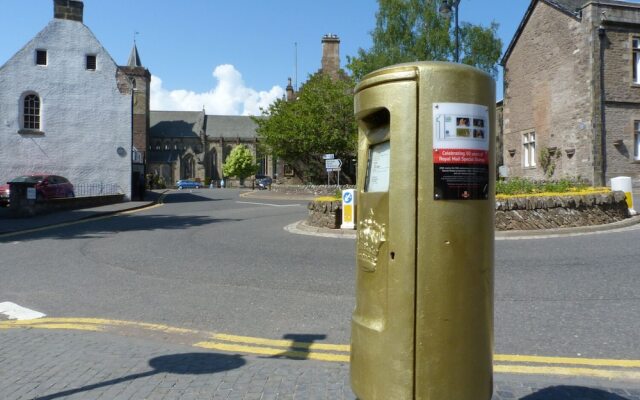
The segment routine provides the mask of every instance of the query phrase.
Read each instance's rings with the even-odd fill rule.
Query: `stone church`
[[[258,175],[268,175],[283,183],[299,183],[290,167],[285,163],[260,152],[256,130],[257,126],[250,116],[232,116],[208,115],[205,110],[198,112],[150,111],[150,125],[147,152],[147,173],[160,177],[168,186],[180,179],[194,179],[208,184],[212,179],[216,185],[222,180],[237,186],[238,182],[223,176],[222,166],[226,158],[236,145],[244,145],[252,151],[259,165]],[[336,77],[341,73],[339,51],[340,40],[337,35],[325,35],[322,39],[322,52],[321,67],[318,72]],[[286,90],[286,99],[294,102],[296,95],[290,77]]]

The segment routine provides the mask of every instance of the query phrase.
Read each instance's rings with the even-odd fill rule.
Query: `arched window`
[[[33,94],[29,94],[24,97],[23,106],[23,129],[40,130],[41,122],[41,103],[40,99],[37,95]]]

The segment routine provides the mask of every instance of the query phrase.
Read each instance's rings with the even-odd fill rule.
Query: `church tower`
[[[149,145],[150,105],[150,92],[151,74],[142,64],[135,41],[126,66],[121,66],[120,69],[127,77],[133,90],[133,117],[132,121],[133,125],[133,146],[142,156],[145,164],[147,164],[147,157]]]

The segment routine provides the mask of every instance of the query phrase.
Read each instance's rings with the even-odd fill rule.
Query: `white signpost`
[[[342,162],[340,159],[325,159],[325,166],[327,173],[327,183],[329,186],[329,172],[338,172],[338,178],[337,182],[338,186],[340,185],[339,181]]]
[[[334,154],[324,154],[323,157],[324,160],[329,160],[334,159]]]

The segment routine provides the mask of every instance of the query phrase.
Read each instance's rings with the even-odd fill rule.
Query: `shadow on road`
[[[520,400],[591,400],[629,400],[628,398],[615,394],[601,390],[586,387],[572,386],[556,386],[552,387],[549,387],[527,396],[521,398]]]
[[[184,353],[157,357],[150,360],[149,365],[152,370],[122,377],[82,387],[35,398],[34,400],[51,400],[89,391],[96,389],[150,376],[161,373],[166,373],[188,375],[192,375],[213,374],[238,368],[244,365],[246,362],[241,356],[235,355],[231,356],[214,353]]]
[[[142,231],[165,230],[178,230],[193,227],[197,227],[216,223],[241,221],[237,219],[219,219],[202,216],[149,215],[119,215],[115,217],[111,216],[103,219],[99,217],[95,219],[90,218],[79,223],[72,221],[68,224],[63,222],[61,226],[53,226],[49,229],[44,229],[39,231],[11,234],[5,237],[0,236],[0,243],[18,240],[23,241],[30,241],[48,238],[53,239],[67,239],[98,238],[102,234]]]
[[[315,341],[326,339],[326,335],[322,334],[285,334],[282,339],[291,340],[291,344],[289,348],[281,353],[266,358],[282,358],[294,360],[306,360],[309,355],[311,347]]]

